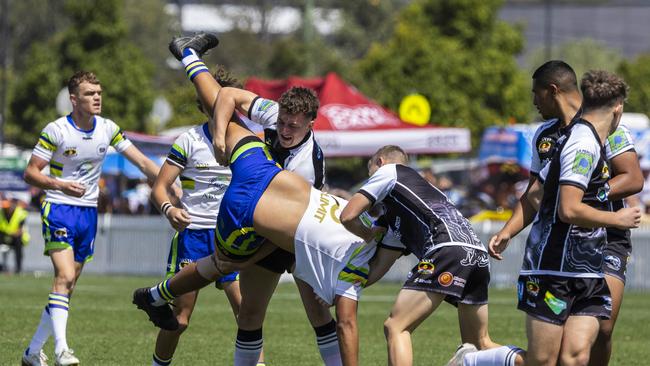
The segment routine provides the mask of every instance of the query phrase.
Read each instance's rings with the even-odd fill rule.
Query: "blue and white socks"
[[[55,354],[59,354],[68,348],[66,337],[66,331],[69,307],[69,295],[54,293],[49,294],[48,306],[52,323],[52,328],[55,340]]]
[[[205,72],[209,72],[209,70],[206,66],[203,60],[198,56],[194,50],[190,48],[183,49],[183,58],[181,61],[184,67],[186,73],[191,82],[198,74]]]
[[[169,283],[170,279],[166,279],[168,280],[163,281],[157,285],[152,287],[149,291],[150,299],[150,303],[155,306],[161,306],[167,303],[172,301],[176,296],[173,294],[169,288]]]

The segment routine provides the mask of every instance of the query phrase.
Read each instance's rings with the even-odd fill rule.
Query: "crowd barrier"
[[[163,275],[166,270],[166,262],[173,231],[165,219],[158,216],[127,216],[106,214],[99,216],[94,259],[83,268],[85,273],[143,275]],[[650,290],[650,247],[650,225],[645,225],[632,232],[633,254],[628,264],[627,279],[627,289]],[[527,231],[524,231],[512,240],[501,261],[491,260],[491,285],[497,287],[514,287],[517,279],[522,260]],[[31,212],[25,224],[32,238],[30,244],[25,248],[23,267],[25,271],[50,275],[52,268],[49,258],[42,255],[43,245],[40,216]],[[418,261],[412,256],[401,257],[382,280],[400,282],[404,281],[406,275]],[[476,233],[486,245],[492,235],[502,227],[502,222],[488,222],[479,223],[475,227]],[[9,257],[9,263],[13,266],[13,260]]]

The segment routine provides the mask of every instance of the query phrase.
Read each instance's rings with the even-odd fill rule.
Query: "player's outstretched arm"
[[[353,196],[340,214],[340,220],[342,224],[347,230],[369,242],[374,239],[374,232],[360,221],[360,216],[372,206],[372,202],[367,197],[359,193],[353,194]]]
[[[522,195],[515,206],[512,217],[508,220],[501,230],[494,235],[490,240],[488,247],[489,254],[494,258],[500,260],[502,259],[502,254],[507,248],[511,239],[519,233],[533,221],[537,211],[532,205],[529,200],[528,194],[530,189],[535,186],[535,184],[538,180],[533,176],[531,176],[526,190]]]
[[[168,192],[171,187],[175,187],[175,181],[181,172],[182,169],[166,161],[161,168],[159,173],[153,184],[151,196],[155,204],[161,211],[169,221],[171,226],[177,231],[182,231],[191,223],[191,219],[189,215],[184,209],[176,207],[172,204]]]
[[[383,247],[379,247],[373,257],[369,263],[369,272],[368,279],[365,286],[367,287],[375,283],[383,277],[392,266],[397,259],[402,255],[402,250],[398,249],[390,249]]]
[[[25,182],[31,185],[42,189],[55,190],[59,190],[67,195],[75,197],[82,197],[85,193],[86,189],[83,185],[77,182],[68,181],[68,182],[58,180],[42,173],[42,171],[49,162],[32,154],[24,173],[24,178]]]
[[[641,170],[637,154],[633,149],[616,156],[611,159],[613,178],[608,181],[609,188],[609,192],[608,196],[609,200],[616,200],[625,198],[640,192],[643,188],[644,184],[643,174]]]
[[[587,228],[608,227],[614,227],[622,229],[634,228],[639,226],[641,219],[641,213],[639,207],[629,208],[625,208],[615,212],[599,210],[588,205],[582,202],[584,191],[576,186],[567,184],[560,185],[560,202],[558,210],[558,217],[564,222],[578,226]]]

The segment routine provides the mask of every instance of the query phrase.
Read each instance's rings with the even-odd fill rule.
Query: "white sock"
[[[320,354],[325,366],[341,366],[342,362],[336,329],[336,323],[333,319],[331,322],[323,326],[315,328],[316,335],[316,339]]]
[[[49,337],[52,333],[52,322],[47,304],[41,314],[41,318],[37,329],[29,345],[27,353],[31,354],[35,354],[40,352]]]
[[[167,303],[172,301],[175,297],[171,292],[168,287],[169,282],[170,278],[166,280],[149,289],[151,290],[149,292],[151,304],[155,306],[161,306]]]
[[[186,67],[196,61],[200,61],[201,60],[196,53],[196,51],[191,48],[186,48],[183,52],[183,56],[184,56],[181,61],[184,67]]]
[[[507,345],[500,347],[469,353],[464,356],[463,363],[464,366],[514,366],[517,354],[524,351],[516,346]]]
[[[238,331],[235,347],[234,360],[234,366],[256,366],[263,348],[262,328],[254,331],[247,331],[240,329]]]
[[[52,324],[52,328],[55,340],[55,354],[59,354],[64,350],[68,349],[66,337],[66,331],[69,306],[69,296],[67,295],[55,293],[50,293],[48,305],[49,307]]]

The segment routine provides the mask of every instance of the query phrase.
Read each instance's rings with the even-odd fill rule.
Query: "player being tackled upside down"
[[[339,319],[338,333],[344,365],[357,365],[358,340],[356,323],[356,303],[368,273],[367,263],[374,252],[374,245],[367,245],[363,239],[348,232],[339,222],[338,215],[347,202],[313,188],[305,179],[294,173],[282,170],[269,154],[267,146],[234,116],[235,104],[231,98],[218,98],[220,87],[200,59],[200,55],[216,44],[208,35],[194,37],[182,50],[182,60],[204,106],[213,106],[215,126],[213,140],[217,160],[231,166],[232,180],[222,199],[217,220],[215,253],[186,266],[173,277],[151,288],[137,289],[134,294],[134,303],[148,313],[154,324],[164,329],[175,329],[178,325],[167,302],[180,295],[203,287],[233,270],[232,261],[242,261],[241,267],[257,261],[274,248],[267,241],[296,255],[295,275],[311,286],[316,294],[326,302],[341,307],[353,307],[355,311],[347,313],[347,319]],[[236,340],[248,346],[241,352],[235,352],[235,365],[255,365],[262,345],[261,328],[258,332],[247,332]],[[172,43],[172,53],[179,54],[178,43]],[[340,274],[347,268],[352,276]],[[278,215],[278,207],[282,207],[282,215]],[[247,294],[242,290],[242,299]]]

